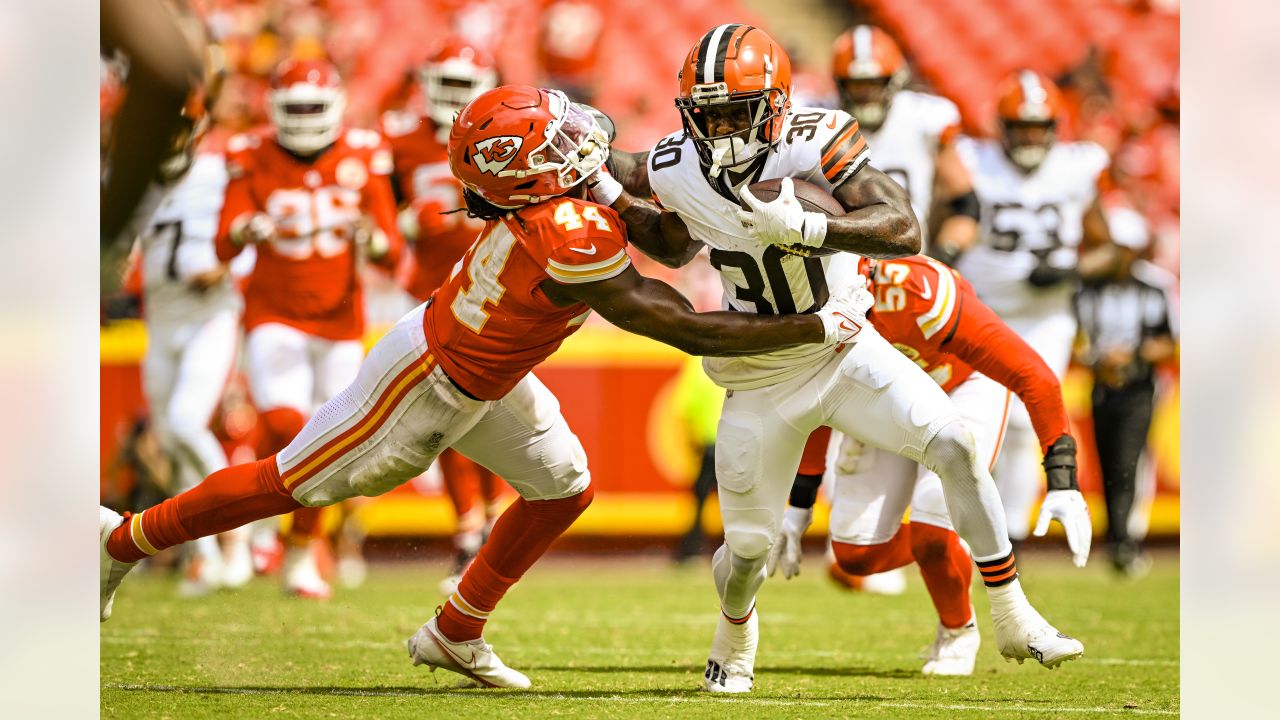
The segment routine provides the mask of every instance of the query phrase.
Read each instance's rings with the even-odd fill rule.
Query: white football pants
[[[945,501],[942,484],[936,472],[909,459],[882,449],[870,447],[850,436],[843,436],[831,470],[832,480],[830,533],[832,540],[855,545],[877,545],[890,541],[899,529],[905,512],[910,507],[910,520],[950,530],[954,529]],[[950,398],[974,437],[979,458],[989,470],[999,452],[1013,394],[1001,385],[976,372],[950,393]]]
[[[712,567],[724,612],[734,618],[748,614],[764,575],[765,562],[780,526],[780,522],[807,437],[816,428],[825,424],[865,444],[923,464],[937,472],[957,531],[970,545],[977,560],[1000,558],[1010,550],[1005,521],[996,488],[972,436],[953,404],[936,382],[868,326],[853,346],[831,354],[798,376],[768,387],[727,392],[716,444],[716,468],[727,552],[718,552]]]
[[[362,342],[358,340],[333,341],[310,335],[290,326],[278,323],[267,323],[250,329],[246,339],[246,370],[250,392],[255,406],[260,410],[291,408],[306,416],[343,389],[355,378],[364,355]]]
[[[498,474],[528,500],[552,500],[585,492],[590,482],[585,451],[562,417],[557,399],[533,374],[527,375],[510,393],[496,401],[478,401],[462,393],[441,370],[424,337],[423,304],[405,316],[377,343],[361,365],[354,382],[318,409],[295,439],[276,457],[283,483],[300,503],[311,506],[329,505],[354,496],[378,496],[424,472],[443,449],[451,447]]]

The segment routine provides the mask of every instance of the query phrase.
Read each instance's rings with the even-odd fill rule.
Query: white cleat
[[[527,676],[506,666],[493,651],[492,647],[481,638],[471,641],[456,643],[449,640],[438,630],[436,618],[432,618],[407,640],[406,645],[415,666],[425,664],[434,672],[438,667],[462,675],[485,687],[498,688],[527,689],[532,685]]]
[[[315,554],[308,548],[291,548],[286,551],[285,567],[285,594],[307,599],[326,600],[331,599],[333,592],[331,586],[321,577],[315,561]]]
[[[1084,646],[1080,641],[1059,631],[1051,625],[1026,601],[1013,608],[999,614],[993,614],[993,627],[998,649],[1007,660],[1017,660],[1020,665],[1031,657],[1050,670],[1067,661],[1080,658],[1084,653]]]
[[[254,561],[251,547],[248,540],[234,539],[226,550],[221,582],[224,587],[231,588],[240,588],[246,585],[252,578],[254,574]]]
[[[906,591],[907,585],[906,575],[902,568],[891,570],[862,577],[862,591],[866,593],[888,596],[896,596],[901,595]]]
[[[123,517],[111,510],[100,506],[100,622],[104,622],[111,617],[115,592],[125,575],[133,568],[136,563],[125,563],[119,562],[110,557],[106,549],[106,543],[111,533],[124,522]]]
[[[969,676],[973,674],[976,659],[981,641],[975,618],[964,626],[956,629],[949,629],[939,623],[935,642],[925,650],[924,657],[926,661],[922,669],[923,675],[952,676]]]
[[[758,611],[754,610],[746,623],[733,624],[721,613],[704,674],[705,690],[715,693],[746,693],[752,691],[754,661],[758,645]]]

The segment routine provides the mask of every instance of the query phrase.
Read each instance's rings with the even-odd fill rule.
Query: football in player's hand
[[[792,182],[795,196],[805,211],[822,213],[832,216],[841,216],[845,214],[845,208],[828,191],[815,184],[799,178],[793,178]],[[749,190],[753,196],[763,202],[769,202],[775,199],[779,193],[782,184],[780,178],[759,181],[750,185]],[[836,254],[839,250],[828,248],[799,245],[780,246],[789,253],[805,257]]]

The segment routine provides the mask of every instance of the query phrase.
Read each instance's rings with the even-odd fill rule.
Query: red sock
[[[234,466],[217,471],[195,487],[129,518],[112,533],[107,543],[107,552],[120,562],[134,562],[159,551],[194,539],[231,530],[256,520],[296,510],[301,506],[282,485],[274,455],[257,462]]]
[[[260,415],[260,421],[264,430],[260,437],[257,450],[259,457],[263,458],[269,455],[277,453],[286,447],[303,428],[306,423],[306,418],[301,412],[295,409],[284,407],[280,407],[264,411]]]
[[[577,495],[556,500],[540,501],[516,500],[498,519],[488,540],[471,566],[465,573],[456,592],[449,599],[438,618],[438,628],[445,637],[457,643],[481,637],[486,620],[503,596],[588,507],[594,495],[594,486]]]
[[[456,517],[462,518],[471,512],[480,489],[480,482],[478,474],[478,466],[470,460],[453,449],[446,449],[438,458],[443,479],[444,488],[454,507]]]
[[[856,545],[834,541],[832,545],[839,567],[847,573],[862,576],[874,574],[906,566],[912,563],[910,530],[908,525],[903,524],[888,542],[875,545]]]
[[[911,527],[911,550],[943,626],[952,629],[963,627],[972,619],[970,600],[970,587],[972,574],[970,557],[961,544],[958,535],[953,531],[922,523],[912,523]]]

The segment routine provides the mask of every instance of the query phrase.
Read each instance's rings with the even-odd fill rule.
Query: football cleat
[[[115,592],[125,575],[133,568],[136,563],[122,563],[111,558],[106,549],[106,543],[112,532],[124,522],[124,518],[110,509],[100,506],[100,622],[104,622],[111,617]]]
[[[291,595],[307,599],[327,600],[332,597],[332,588],[319,574],[314,555],[309,548],[291,548],[286,551],[285,566],[285,593]]]
[[[923,675],[956,676],[968,676],[973,674],[975,663],[981,640],[975,618],[958,629],[951,629],[939,624],[935,641],[928,647],[923,655],[926,661],[922,669]]]
[[[433,673],[438,667],[462,675],[485,687],[527,689],[532,685],[527,676],[506,666],[493,651],[492,647],[481,638],[470,641],[456,643],[447,639],[438,629],[437,619],[433,617],[406,641],[406,645],[414,666],[426,664]]]
[[[754,610],[746,622],[739,624],[732,623],[721,613],[704,673],[704,684],[707,691],[717,693],[747,693],[753,689],[753,667],[758,644],[758,612]]]
[[[1017,660],[1020,665],[1031,657],[1050,670],[1067,661],[1080,658],[1084,653],[1084,646],[1080,641],[1059,631],[1048,623],[1030,604],[1025,601],[1010,609],[997,614],[993,612],[993,625],[998,651],[1008,660]]]
[[[221,582],[224,587],[231,588],[240,588],[247,584],[252,578],[254,574],[254,562],[253,553],[249,540],[242,535],[232,539],[226,550]]]
[[[906,591],[907,583],[906,574],[902,568],[897,568],[892,570],[863,577],[862,591],[869,594],[892,596],[902,595]]]

